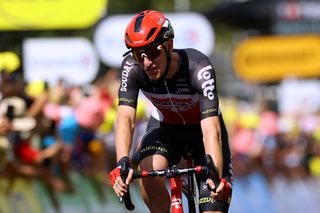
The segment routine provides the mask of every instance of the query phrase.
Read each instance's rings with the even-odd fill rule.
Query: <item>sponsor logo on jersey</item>
[[[122,102],[129,103],[129,104],[134,102],[134,100],[133,99],[123,98],[119,98],[119,101]]]
[[[127,85],[128,77],[129,73],[133,66],[133,63],[131,63],[128,61],[127,60],[124,66],[123,65],[123,70],[121,76],[121,84],[120,91],[125,92],[127,91]]]
[[[178,94],[184,94],[189,93],[189,88],[178,88],[176,92]]]
[[[202,112],[203,115],[205,115],[209,113],[214,113],[218,111],[216,108],[210,108]]]
[[[187,82],[187,79],[185,78],[181,78],[177,79],[177,82]]]
[[[212,66],[210,65],[209,65],[205,67],[199,70],[199,71],[197,74],[198,81],[199,80],[205,80],[202,84],[201,86],[203,90],[203,95],[209,99],[212,100],[214,99],[214,88],[215,90],[214,80],[212,77],[211,73],[208,71],[212,70]]]
[[[190,85],[186,83],[177,83],[176,86],[179,87],[188,87]]]
[[[176,111],[185,111],[193,107],[195,104],[192,99],[185,99],[167,98],[163,98],[163,99],[151,97],[152,101],[153,104],[160,109],[164,109]]]

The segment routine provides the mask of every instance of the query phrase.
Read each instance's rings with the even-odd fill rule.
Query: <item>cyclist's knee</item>
[[[141,160],[140,165],[139,163],[140,170],[158,170],[167,169],[168,165],[167,159],[164,156],[160,155],[151,155]]]

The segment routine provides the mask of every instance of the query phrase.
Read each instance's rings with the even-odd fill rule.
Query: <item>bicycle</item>
[[[165,170],[139,171],[134,172],[133,175],[132,180],[140,178],[151,177],[164,177],[170,179],[171,203],[171,213],[183,213],[182,193],[187,197],[188,203],[189,213],[196,213],[196,199],[194,178],[194,174],[204,174],[209,177],[213,178],[216,187],[220,184],[218,172],[210,155],[205,155],[205,165],[193,167],[193,162],[191,156],[187,156],[187,168],[178,168],[175,166],[170,167]],[[129,190],[123,197],[120,197],[120,202],[125,204],[125,207],[129,210],[134,210],[135,207],[131,200],[130,194]],[[124,182],[129,172],[124,169],[121,169],[120,173],[122,178]],[[183,180],[182,175],[187,175],[186,179],[187,183]],[[126,168],[124,165],[120,168]]]

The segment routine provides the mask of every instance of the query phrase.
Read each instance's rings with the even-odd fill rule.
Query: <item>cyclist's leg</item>
[[[151,212],[169,212],[170,206],[170,197],[168,192],[166,188],[166,179],[159,177],[149,177],[141,179],[141,189],[143,198],[148,207]],[[156,155],[149,156],[143,159],[140,163],[140,170],[156,170],[165,169],[168,167],[168,163],[165,157],[156,154]]]
[[[153,170],[166,169],[170,166],[177,164],[181,158],[181,154],[179,150],[173,144],[174,141],[172,135],[174,134],[171,132],[176,130],[173,128],[168,128],[161,126],[159,122],[153,119],[152,118],[149,122],[146,135],[142,139],[141,143],[137,151],[137,160],[141,171],[142,170]],[[169,212],[170,206],[170,197],[166,187],[166,179],[158,177],[149,177],[141,179],[142,191],[143,197],[145,201],[151,212]]]

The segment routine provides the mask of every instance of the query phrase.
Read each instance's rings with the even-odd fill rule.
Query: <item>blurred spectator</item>
[[[7,117],[3,116],[4,117],[0,117],[0,136],[4,136],[7,135],[10,129],[10,122]]]

